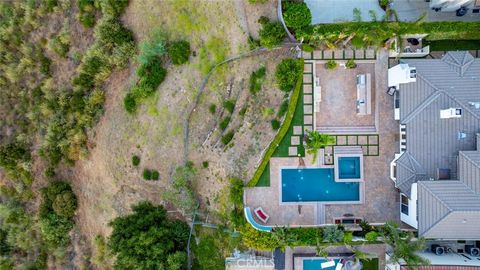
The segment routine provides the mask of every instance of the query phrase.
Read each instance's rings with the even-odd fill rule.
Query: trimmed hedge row
[[[268,164],[271,157],[275,151],[278,145],[282,140],[287,133],[290,127],[300,95],[303,83],[303,68],[299,71],[297,83],[292,94],[290,102],[286,116],[284,121],[279,131],[272,142],[270,144],[264,156],[262,161],[256,171],[254,175],[247,185],[249,187],[254,187],[258,182],[260,178]],[[302,68],[304,63],[303,57],[300,61]]]

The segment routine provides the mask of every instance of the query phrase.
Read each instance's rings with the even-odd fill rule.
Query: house
[[[480,240],[480,175],[480,59],[474,57],[468,52],[448,52],[440,59],[406,59],[389,70],[389,87],[395,87],[395,108],[400,130],[400,151],[391,163],[391,177],[401,194],[400,204],[401,220],[418,230],[418,235],[430,239]]]

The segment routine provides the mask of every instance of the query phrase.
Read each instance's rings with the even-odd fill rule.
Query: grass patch
[[[233,139],[234,135],[235,134],[233,130],[232,130],[228,132],[221,138],[221,142],[225,145],[228,145],[231,141]]]
[[[231,114],[233,113],[235,106],[235,101],[233,100],[225,100],[223,103],[223,107]]]
[[[199,53],[199,59],[198,68],[203,75],[206,75],[211,69],[215,65],[223,61],[226,57],[229,51],[229,47],[227,43],[223,40],[217,37],[211,37],[205,44],[205,45],[200,48]]]
[[[290,137],[293,132],[291,127],[293,123],[297,123],[300,115],[302,115],[302,122],[303,120],[303,106],[300,106],[302,111],[299,111],[298,106],[303,103],[302,92],[303,78],[303,59],[301,59],[299,64],[302,68],[298,70],[298,79],[290,99],[290,102],[287,114],[283,123],[279,131],[273,140],[270,144],[261,162],[254,175],[247,185],[248,187],[252,187],[256,186],[259,180],[267,166],[268,166],[270,157],[274,156],[274,153],[278,152],[277,145],[284,143],[287,136],[290,141]],[[303,147],[299,147],[301,151]],[[287,153],[288,155],[288,148]]]
[[[227,116],[228,117],[226,117],[220,122],[219,126],[222,131],[226,129],[227,128],[229,123],[230,123],[231,118]]]
[[[258,181],[256,185],[256,187],[269,187],[270,185],[270,168],[269,161]]]
[[[480,50],[480,40],[424,40],[423,42],[424,46],[430,46],[430,51],[444,51],[467,50]]]
[[[361,261],[363,265],[363,270],[377,270],[378,268],[379,261],[378,258],[373,258],[369,260],[361,260]]]

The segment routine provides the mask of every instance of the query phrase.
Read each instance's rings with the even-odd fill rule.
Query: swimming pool
[[[340,260],[341,259],[334,259],[335,263],[335,265],[330,267],[324,268],[321,267],[321,263],[327,262],[327,259],[313,258],[311,259],[303,259],[303,270],[309,270],[328,269],[335,269],[336,265]]]
[[[305,169],[289,168],[283,168],[281,171],[281,198],[282,202],[356,202],[360,201],[360,182],[335,182],[334,177],[334,170],[330,168],[309,168]]]
[[[360,157],[339,157],[338,159],[339,179],[359,179],[360,177]]]

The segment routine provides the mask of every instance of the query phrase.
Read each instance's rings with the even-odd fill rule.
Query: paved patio
[[[372,85],[379,93],[375,108],[378,120],[378,143],[380,147],[378,156],[364,156],[364,176],[365,182],[364,186],[365,192],[364,203],[355,205],[336,205],[308,204],[280,205],[280,197],[279,178],[280,168],[288,166],[298,167],[300,163],[299,157],[281,158],[271,158],[270,163],[270,187],[263,187],[247,188],[244,193],[245,199],[245,205],[254,208],[261,206],[270,217],[267,225],[311,226],[334,223],[334,218],[343,216],[345,214],[352,214],[357,217],[361,217],[371,223],[382,223],[389,220],[399,221],[398,192],[389,178],[389,165],[398,147],[395,134],[398,133],[398,124],[393,117],[393,98],[383,91],[386,87],[388,55],[387,51],[382,50],[372,71],[375,75],[375,81]],[[303,159],[307,167],[313,166],[311,156],[308,155]],[[337,78],[330,78],[332,85],[339,82]],[[333,122],[336,114],[331,114]]]
[[[339,67],[334,70],[327,70],[323,61],[318,61],[316,65],[316,77],[318,77],[320,82],[322,99],[319,105],[319,110],[316,114],[316,127],[326,127],[363,126],[375,126],[375,62],[367,63],[357,63],[357,67],[353,69],[346,69]],[[372,87],[371,95],[372,113],[368,115],[357,115],[356,109],[357,91],[356,76],[359,74],[366,74],[371,73],[371,83]]]

